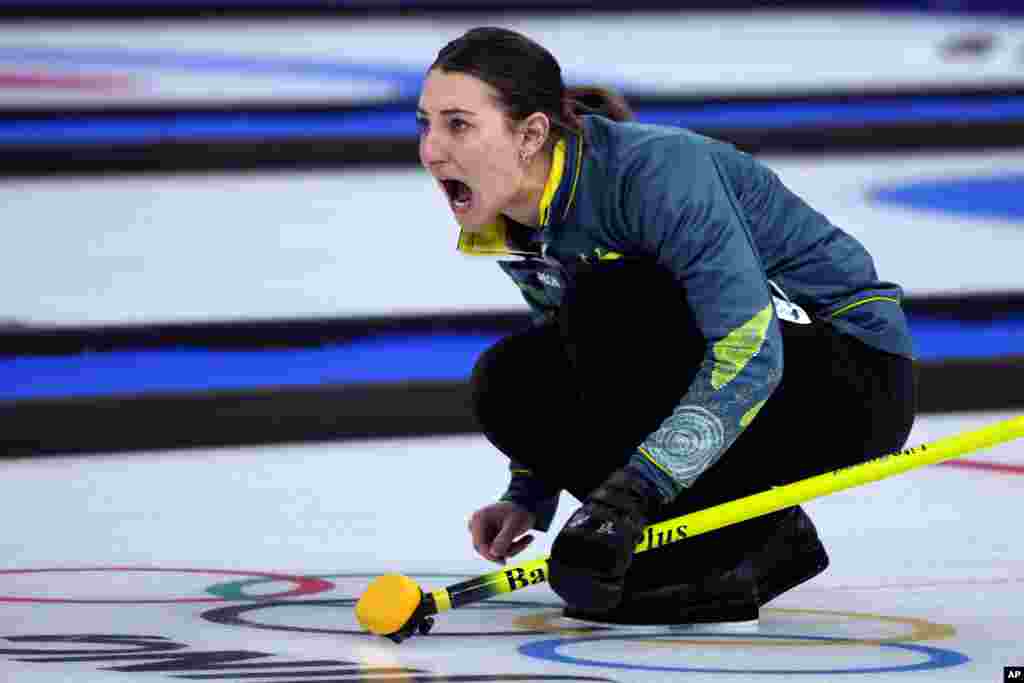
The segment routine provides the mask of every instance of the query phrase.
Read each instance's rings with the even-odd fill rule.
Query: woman
[[[829,559],[807,514],[797,506],[632,557],[643,526],[903,448],[915,416],[911,343],[896,284],[880,281],[866,249],[787,189],[768,168],[727,144],[681,129],[635,124],[624,101],[604,91],[566,91],[558,63],[548,51],[520,34],[499,28],[477,28],[444,46],[427,75],[418,106],[421,160],[447,197],[461,230],[458,246],[464,253],[507,255],[500,265],[519,287],[534,313],[535,325],[498,342],[478,359],[472,378],[474,411],[485,435],[511,462],[511,484],[499,501],[473,513],[469,524],[474,546],[483,557],[501,563],[531,542],[530,529],[548,530],[562,489],[584,502],[552,543],[550,585],[567,603],[565,615],[610,623],[666,624],[754,620],[762,604],[825,570]]]

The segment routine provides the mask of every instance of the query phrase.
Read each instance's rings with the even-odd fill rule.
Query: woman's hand
[[[474,512],[469,521],[469,529],[475,550],[484,558],[503,565],[507,558],[517,555],[533,541],[533,535],[523,535],[532,528],[535,522],[535,515],[516,503],[506,502],[498,502],[486,506]]]

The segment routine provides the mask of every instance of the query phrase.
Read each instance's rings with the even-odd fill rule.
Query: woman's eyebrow
[[[440,115],[447,115],[460,114],[473,116],[477,115],[474,112],[467,110],[456,108],[450,108],[448,109],[444,109],[440,111]],[[418,106],[416,111],[418,115],[425,115],[428,113],[426,111],[419,107]]]

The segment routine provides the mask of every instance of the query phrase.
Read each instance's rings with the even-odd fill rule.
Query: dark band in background
[[[252,16],[405,16],[426,13],[494,13],[495,5],[484,0],[30,0],[13,0],[0,4],[0,17],[44,19],[135,19],[145,17],[202,17],[206,18]],[[855,0],[637,0],[630,2],[619,0],[503,0],[500,4],[500,12],[523,11],[533,13],[578,11],[601,12],[672,11],[746,11],[762,9],[785,10],[813,9],[830,10],[859,10],[868,9],[1007,15],[1022,14],[1024,10],[1002,0],[876,0],[868,2]]]
[[[480,430],[471,412],[467,382],[417,382],[405,384],[276,389],[204,394],[31,401],[0,403],[0,451],[7,457],[208,447],[230,447],[361,439],[476,434]],[[1010,357],[993,361],[962,360],[917,364],[920,414],[1024,409],[1024,357]]]
[[[217,140],[117,145],[45,146],[30,148],[0,146],[0,177],[26,177],[195,172],[257,170],[305,170],[380,167],[408,167],[419,162],[417,140],[405,138],[302,138],[296,139],[282,138],[273,141]],[[751,154],[804,155],[833,153],[880,154],[903,152],[1002,149],[1024,146],[1024,122],[975,124],[963,130],[955,124],[873,126],[849,127],[810,131],[756,131],[703,129],[697,132],[726,141]]]

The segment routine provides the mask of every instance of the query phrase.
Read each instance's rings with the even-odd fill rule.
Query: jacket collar
[[[541,230],[565,220],[574,202],[582,163],[582,145],[579,136],[570,134],[564,137],[554,146],[551,169],[538,205]],[[524,256],[539,255],[539,245],[535,245],[536,239],[523,238],[524,227],[500,214],[496,220],[475,233],[460,229],[457,250],[463,254],[498,256],[519,255]],[[527,228],[526,231],[536,235],[536,231]]]

